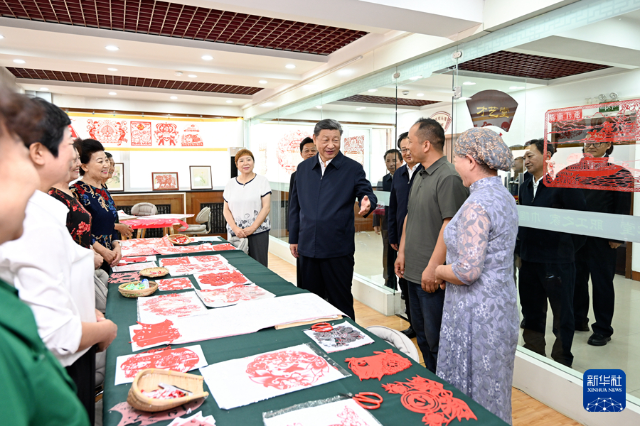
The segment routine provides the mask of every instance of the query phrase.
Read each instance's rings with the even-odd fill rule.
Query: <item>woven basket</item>
[[[124,297],[131,298],[135,298],[139,297],[148,296],[154,293],[158,288],[157,283],[153,281],[149,281],[149,288],[142,290],[127,290],[123,288],[132,283],[131,282],[122,284],[118,286],[118,290]],[[138,283],[135,280],[134,283]]]
[[[175,245],[187,245],[193,242],[193,241],[189,236],[181,234],[172,234],[174,235],[169,235],[168,237],[171,243]],[[187,242],[181,243],[182,242],[178,242],[175,240],[179,237],[183,237],[187,239]]]
[[[155,267],[151,268],[147,268],[140,271],[139,270],[139,275],[142,277],[152,278],[156,278],[164,276],[168,274],[169,274],[169,270],[167,268],[161,267]],[[150,271],[154,270],[152,271],[158,270],[164,272],[164,273],[156,275],[152,275],[151,276]]]
[[[203,391],[203,377],[191,374],[159,369],[146,369],[138,372],[128,393],[127,402],[134,408],[142,411],[153,412],[162,411],[174,408],[196,399],[202,398],[206,398],[210,393]],[[150,391],[159,389],[159,383],[166,383],[191,392],[192,394],[181,398],[167,399],[158,399],[150,398],[142,394],[141,390]]]

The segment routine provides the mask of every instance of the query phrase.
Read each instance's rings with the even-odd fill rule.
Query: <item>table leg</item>
[[[142,233],[143,229],[141,228],[140,227],[137,231],[136,236],[138,239],[141,238],[142,238]]]

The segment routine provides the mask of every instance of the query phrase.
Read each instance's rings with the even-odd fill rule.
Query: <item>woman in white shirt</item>
[[[267,178],[253,172],[255,163],[253,153],[246,149],[242,149],[235,155],[235,162],[239,173],[237,177],[229,180],[223,193],[224,203],[224,216],[226,220],[228,233],[231,237],[248,238],[249,256],[268,267],[268,251],[270,222],[269,218],[271,189]]]

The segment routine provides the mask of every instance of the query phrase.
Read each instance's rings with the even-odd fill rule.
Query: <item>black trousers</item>
[[[397,278],[394,271],[394,266],[397,255],[397,252],[393,249],[389,243],[388,234],[388,229],[382,229],[381,231],[383,242],[383,277],[385,281],[385,286],[386,286],[395,290],[397,289]]]
[[[557,264],[529,262],[523,260],[519,273],[519,292],[522,311],[525,321],[523,335],[525,343],[524,347],[545,356],[545,333],[547,310],[547,298],[553,314],[553,332],[556,338],[552,348],[551,357],[556,361],[567,366],[572,366],[573,357],[571,350],[572,342],[575,330],[574,323],[573,301],[576,269],[574,263],[561,263]]]
[[[266,267],[268,267],[268,258],[269,236],[269,232],[268,231],[258,234],[253,234],[248,237],[249,256],[257,261]]]
[[[72,364],[65,369],[76,385],[78,398],[86,410],[90,420],[90,424],[93,425],[95,421],[95,363],[96,347],[94,346]]]
[[[351,289],[354,270],[354,254],[332,258],[315,258],[299,255],[299,268],[301,280],[298,283],[298,287],[305,289],[323,298],[345,314],[355,321],[354,303]]]
[[[398,281],[402,294],[402,296],[404,300],[407,318],[410,325],[411,326],[410,300],[408,287],[408,283],[404,278],[400,278]]]
[[[608,240],[594,237],[588,237],[585,244],[577,253],[576,266],[576,281],[574,297],[574,318],[577,325],[583,324],[588,325],[589,297],[588,287],[589,277],[591,278],[593,297],[593,307],[596,322],[592,324],[593,332],[609,337],[613,334],[612,322],[615,300],[615,293],[613,281],[615,274],[617,255],[617,250],[611,248]]]

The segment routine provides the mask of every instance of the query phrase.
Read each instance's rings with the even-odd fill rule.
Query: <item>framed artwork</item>
[[[212,181],[211,166],[190,166],[190,170],[191,188],[193,190],[212,189]]]
[[[178,172],[152,172],[152,190],[156,191],[179,190],[178,176]]]
[[[124,192],[125,188],[124,179],[124,163],[115,163],[114,165],[115,169],[113,175],[106,183],[107,189],[111,192]]]

